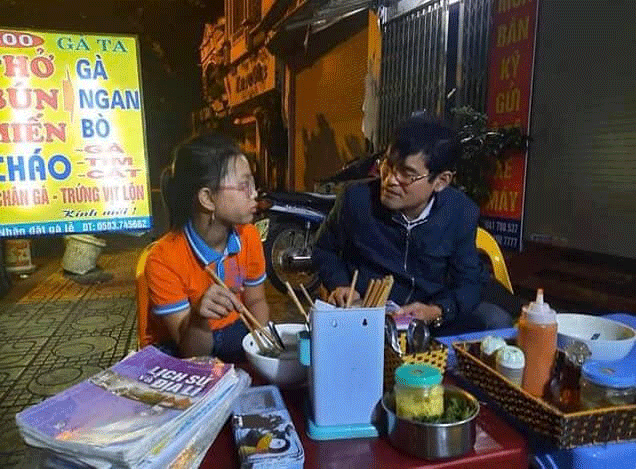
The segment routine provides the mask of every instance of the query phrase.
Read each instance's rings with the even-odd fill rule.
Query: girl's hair
[[[218,190],[221,182],[228,173],[228,169],[231,162],[242,153],[238,146],[231,140],[221,135],[210,133],[196,136],[178,145],[174,152],[173,162],[166,179],[161,184],[165,202],[168,207],[171,228],[182,228],[193,215],[194,202],[196,195],[200,189],[206,187],[214,192]]]

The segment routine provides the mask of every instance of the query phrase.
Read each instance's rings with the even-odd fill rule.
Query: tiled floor
[[[114,274],[114,281],[99,285],[79,285],[63,275],[58,261],[52,260],[57,266],[53,273],[44,278],[17,301],[6,299],[0,305],[0,422],[5,430],[0,438],[0,468],[16,467],[23,453],[23,446],[14,422],[16,412],[72,385],[107,367],[124,357],[136,344],[134,287],[132,268],[138,254],[137,249],[101,256],[99,265]]]

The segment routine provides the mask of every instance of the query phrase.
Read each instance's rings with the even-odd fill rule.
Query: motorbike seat
[[[277,192],[273,193],[268,193],[264,194],[264,198],[283,204],[298,205],[307,206],[323,212],[328,212],[334,204],[336,196],[335,194],[324,194],[308,192]]]

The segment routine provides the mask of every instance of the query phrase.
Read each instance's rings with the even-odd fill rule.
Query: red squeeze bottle
[[[543,299],[543,290],[538,288],[536,300],[522,310],[522,314],[518,326],[518,343],[525,356],[525,365],[521,387],[534,396],[543,397],[547,392],[551,376],[551,372],[556,353],[557,333],[556,313]]]

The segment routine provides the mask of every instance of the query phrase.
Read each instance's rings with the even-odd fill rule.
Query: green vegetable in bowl
[[[425,423],[452,423],[465,420],[475,414],[476,410],[475,406],[470,402],[464,399],[459,398],[455,396],[445,396],[444,401],[444,410],[443,414],[439,416],[418,418],[417,421]]]

